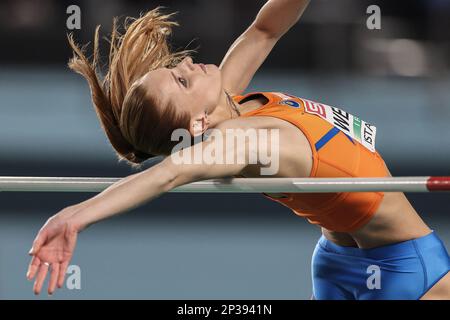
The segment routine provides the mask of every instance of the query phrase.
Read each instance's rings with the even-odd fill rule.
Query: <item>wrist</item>
[[[82,231],[88,227],[94,221],[89,221],[88,211],[90,206],[89,200],[80,203],[69,207],[69,213],[66,217],[67,223],[73,227],[78,233]]]

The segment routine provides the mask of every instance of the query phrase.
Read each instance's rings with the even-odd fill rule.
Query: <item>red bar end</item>
[[[427,181],[426,185],[428,190],[431,191],[450,191],[450,177],[439,177],[435,176],[437,177],[430,177]]]

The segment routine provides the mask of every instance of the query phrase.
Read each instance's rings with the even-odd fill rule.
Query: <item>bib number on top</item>
[[[363,146],[372,152],[376,152],[375,151],[376,127],[349,113],[338,108],[319,103],[303,98],[297,98],[303,102],[305,112],[318,116],[325,120],[338,129],[352,138],[356,140]],[[287,98],[291,99],[293,98],[282,94],[283,99]]]

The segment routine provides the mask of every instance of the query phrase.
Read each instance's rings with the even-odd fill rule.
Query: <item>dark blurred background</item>
[[[255,77],[247,91],[281,91],[340,107],[377,126],[377,146],[394,176],[449,175],[450,145],[450,0],[394,0],[376,1],[354,0],[313,0],[300,22],[281,39]],[[309,260],[320,231],[286,209],[257,195],[227,194],[168,194],[132,212],[91,227],[80,235],[79,246],[73,262],[81,267],[83,286],[81,290],[62,289],[55,298],[217,298],[308,299],[311,290]],[[171,39],[173,49],[199,49],[193,60],[219,65],[229,46],[248,27],[265,1],[207,0],[188,1],[96,0],[77,1],[55,0],[1,0],[0,8],[0,176],[89,176],[122,177],[134,172],[123,163],[119,164],[97,120],[85,81],[65,66],[71,55],[66,39],[67,6],[78,5],[81,10],[81,29],[73,32],[80,43],[91,42],[96,24],[102,24],[102,36],[109,36],[113,16],[136,16],[159,5],[166,6],[165,12],[179,11],[174,18],[180,23]],[[93,196],[87,193],[2,193],[0,212],[0,298],[33,298],[30,285],[25,279],[27,252],[36,233],[48,217],[65,207]],[[438,231],[448,245],[450,241],[450,197],[446,194],[407,194],[409,199],[432,228]],[[378,5],[381,9],[381,30],[369,30],[366,25],[368,5]],[[103,57],[107,55],[107,42],[103,41]],[[155,162],[148,161],[146,168]]]

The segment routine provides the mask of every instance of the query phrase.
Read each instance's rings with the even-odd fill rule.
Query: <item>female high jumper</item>
[[[38,295],[50,269],[48,293],[63,285],[65,274],[75,248],[78,233],[91,224],[137,207],[178,186],[201,180],[225,177],[262,177],[262,169],[271,166],[258,155],[278,154],[278,171],[270,177],[382,177],[391,176],[382,158],[375,149],[375,127],[339,109],[281,92],[260,92],[244,93],[254,75],[279,39],[298,21],[308,4],[309,0],[269,0],[261,9],[253,22],[230,47],[219,67],[215,65],[194,64],[189,56],[192,51],[171,52],[167,40],[177,22],[169,20],[173,14],[162,14],[160,6],[137,19],[129,20],[123,36],[117,30],[117,23],[113,25],[108,73],[102,80],[98,71],[98,27],[95,34],[93,61],[89,61],[70,36],[69,41],[75,53],[68,66],[88,80],[94,106],[100,122],[120,160],[126,160],[134,167],[153,156],[166,156],[160,163],[123,179],[86,201],[67,207],[50,218],[40,230],[29,253],[32,257],[27,274],[28,280],[36,277],[33,290]],[[450,259],[443,242],[424,222],[401,192],[344,192],[340,193],[310,193],[264,194],[270,199],[285,205],[296,214],[321,227],[323,235],[319,240],[312,257],[313,299],[450,299]],[[249,130],[277,130],[278,136],[270,136],[270,143],[224,143],[224,148],[215,148],[215,156],[225,158],[227,154],[242,156],[246,160],[230,162],[210,161],[191,162],[179,160],[199,146],[206,150],[218,141],[205,135],[211,127],[227,139],[226,132],[245,132]],[[184,129],[193,138],[204,137],[198,143],[180,150],[172,135],[178,129]],[[370,283],[368,270],[378,270],[378,279]],[[257,154],[257,161],[250,161]]]

